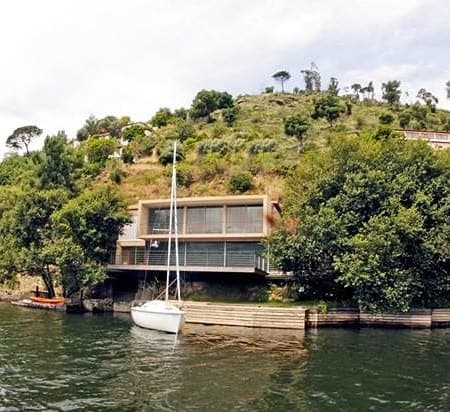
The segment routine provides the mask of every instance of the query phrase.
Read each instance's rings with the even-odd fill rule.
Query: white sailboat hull
[[[135,324],[143,328],[157,330],[170,333],[178,333],[184,325],[185,319],[185,312],[182,311],[174,305],[158,300],[144,302],[146,303],[140,306],[133,306],[131,309],[131,315]]]

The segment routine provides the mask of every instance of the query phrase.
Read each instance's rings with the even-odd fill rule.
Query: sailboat
[[[135,324],[143,328],[157,330],[172,333],[178,333],[181,329],[185,321],[185,312],[179,309],[179,307],[169,302],[170,274],[171,255],[172,231],[174,235],[175,257],[176,281],[176,290],[178,303],[181,304],[180,280],[179,259],[178,236],[177,207],[176,180],[176,149],[177,143],[175,140],[174,144],[171,189],[171,193],[169,217],[168,250],[166,277],[165,300],[158,299],[147,301],[140,305],[131,307],[131,315]]]

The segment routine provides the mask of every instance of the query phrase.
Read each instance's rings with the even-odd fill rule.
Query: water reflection
[[[392,410],[441,411],[450,410],[450,357],[450,330],[431,330],[336,329],[302,332],[292,331],[194,325],[188,324],[178,336],[142,329],[133,325],[128,315],[113,316],[73,315],[36,311],[0,304],[0,410],[49,410],[53,411],[78,410],[94,411],[108,410],[265,411],[310,410],[331,411]]]

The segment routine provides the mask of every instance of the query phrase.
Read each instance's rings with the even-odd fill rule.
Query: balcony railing
[[[260,255],[251,252],[241,251],[234,251],[225,253],[216,251],[206,251],[190,253],[180,249],[179,261],[181,267],[238,267],[253,268],[265,272],[269,272],[269,264],[267,259]],[[113,253],[109,263],[112,265],[135,266],[139,265],[152,266],[165,266],[167,263],[167,252],[161,251],[136,250],[123,253]],[[175,251],[171,255],[171,264],[175,266]]]

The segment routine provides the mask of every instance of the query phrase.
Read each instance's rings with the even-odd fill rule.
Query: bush
[[[160,154],[159,158],[159,162],[164,166],[168,165],[173,163],[173,145],[172,143],[168,145],[167,146],[164,151]],[[184,153],[182,147],[178,145],[177,148],[177,161],[180,161],[184,159]]]
[[[205,155],[211,153],[218,153],[224,155],[230,152],[231,150],[230,144],[226,140],[218,139],[209,139],[200,142],[197,150],[200,155]]]
[[[146,127],[145,129],[144,126],[137,124],[126,128],[123,132],[123,137],[127,140],[132,142],[135,138],[145,136]]]
[[[222,116],[224,121],[227,125],[227,126],[231,127],[234,123],[237,117],[238,112],[238,108],[236,107],[229,107],[231,108],[227,108],[222,111]]]
[[[385,112],[379,116],[379,120],[381,124],[387,125],[391,124],[394,120],[394,116],[392,114]]]
[[[110,162],[109,168],[110,170],[109,174],[109,178],[113,183],[120,184],[125,176],[126,175],[122,168],[121,162],[119,160],[115,159]]]
[[[117,140],[103,138],[91,137],[85,142],[84,147],[85,152],[89,162],[104,165],[106,161],[115,151],[117,146]]]
[[[175,130],[176,138],[181,142],[183,142],[189,138],[190,138],[194,137],[196,132],[195,128],[191,122],[182,120],[183,121],[178,121],[176,124]]]
[[[250,154],[255,154],[268,152],[272,152],[275,150],[276,146],[276,141],[273,139],[264,139],[262,140],[256,140],[250,143],[249,146],[248,150]]]
[[[225,92],[221,92],[213,90],[203,90],[198,92],[196,96],[193,101],[191,111],[190,111],[192,119],[198,119],[205,118],[209,121],[211,121],[211,113],[216,110],[231,107],[233,106],[233,98],[229,93]]]
[[[134,163],[134,157],[130,147],[128,146],[124,148],[122,153],[121,156],[122,161],[126,164],[130,164]]]
[[[232,174],[230,178],[229,185],[230,190],[234,193],[243,193],[249,191],[253,186],[253,180],[252,175],[248,172],[239,172]]]
[[[272,86],[268,86],[270,87],[265,87],[265,91],[263,92],[268,93],[269,93],[269,94],[274,92],[274,87]]]

